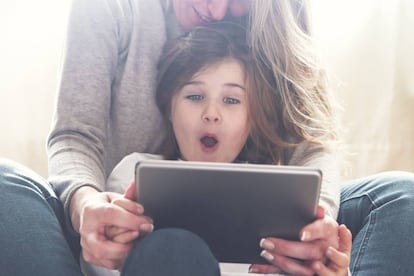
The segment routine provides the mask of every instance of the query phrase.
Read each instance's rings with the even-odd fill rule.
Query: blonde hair
[[[304,141],[325,145],[337,139],[337,123],[333,111],[332,100],[328,92],[326,76],[319,63],[318,57],[315,53],[310,33],[308,1],[292,0],[252,0],[252,5],[249,17],[248,43],[251,48],[256,67],[252,85],[259,95],[251,99],[259,101],[252,106],[262,106],[261,110],[251,110],[255,115],[251,136],[254,144],[262,145],[257,155],[263,157],[259,162],[284,164],[284,149],[294,146]],[[268,155],[270,159],[264,157]]]

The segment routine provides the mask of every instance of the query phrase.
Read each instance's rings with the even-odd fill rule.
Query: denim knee
[[[39,193],[47,200],[51,198],[57,198],[55,193],[51,186],[46,180],[36,173],[28,168],[14,161],[8,159],[0,158],[0,184],[3,185],[10,184],[23,185]]]
[[[3,227],[0,227],[0,242],[5,250],[0,250],[0,266],[4,275],[54,275],[62,268],[61,275],[80,275],[80,270],[72,256],[62,231],[61,224],[63,220],[63,210],[61,205],[48,182],[38,174],[20,164],[7,159],[0,159],[0,216]]]
[[[38,174],[30,169],[14,161],[8,159],[0,158],[0,190],[4,191],[3,186],[6,185],[14,185],[19,186],[19,189],[14,189],[16,194],[22,187],[31,194],[31,200],[37,201],[41,201],[45,200],[58,220],[65,234],[65,238],[66,238],[76,259],[78,260],[80,250],[79,237],[71,236],[66,229],[64,215],[63,206],[49,182]],[[28,205],[33,204],[33,201],[27,203]],[[6,196],[12,197],[15,195],[11,194]]]
[[[412,214],[414,211],[414,174],[408,172],[392,171],[369,176],[364,178],[354,180],[349,182],[342,188],[339,214],[338,219],[339,223],[344,223],[349,227],[353,234],[358,232],[368,217],[375,213],[378,213],[383,216],[396,215],[393,219],[388,217],[387,219],[390,220],[401,218],[406,214]]]
[[[382,173],[359,179],[353,180],[343,187],[341,194],[341,203],[338,221],[347,225],[353,235],[353,245],[351,263],[351,271],[356,275],[413,275],[411,257],[414,253],[414,242],[410,239],[414,226],[414,222],[411,218],[414,213],[414,173],[394,171]]]
[[[397,171],[391,171],[389,172],[385,172],[359,179],[351,181],[343,187],[341,194],[341,204],[354,198],[367,196],[374,204],[379,204],[391,201],[397,199],[401,200],[409,204],[414,204],[414,174],[409,172]]]
[[[155,231],[144,238],[140,241],[127,258],[122,275],[178,275],[182,276],[189,275],[220,275],[218,262],[217,261],[204,241],[196,235],[186,230],[173,228],[169,229],[163,229]]]

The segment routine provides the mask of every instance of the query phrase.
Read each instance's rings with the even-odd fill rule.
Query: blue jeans
[[[131,275],[154,276],[168,275],[191,276],[220,276],[219,264],[204,241],[199,237],[192,233],[181,229],[160,229],[147,236],[137,244],[133,251],[129,255],[124,265],[121,275]]]
[[[0,275],[57,275],[81,275],[78,263],[71,252],[77,253],[78,241],[64,232],[62,207],[46,180],[26,168],[6,160],[0,160]],[[354,275],[414,275],[414,269],[411,258],[414,254],[414,241],[411,237],[414,229],[414,174],[399,172],[390,172],[352,181],[344,187],[341,194],[341,205],[338,221],[347,225],[353,233],[353,243],[351,269]],[[122,275],[219,275],[218,264],[204,243],[194,235],[182,230],[170,229],[165,231],[157,231],[142,240],[128,257]]]
[[[353,275],[414,275],[413,257],[414,253],[414,174],[404,172],[388,172],[352,181],[342,188],[338,221],[347,225],[353,235],[353,245],[350,269]]]
[[[82,275],[78,264],[71,251],[61,226],[61,221],[57,218],[63,218],[63,210],[61,204],[46,181],[31,171],[17,164],[0,159],[0,275],[54,275],[71,276]]]
[[[78,261],[79,253],[79,240],[64,231],[63,208],[47,181],[25,167],[10,161],[0,159],[0,275],[14,275],[71,276],[82,275]],[[180,229],[158,230],[141,240],[131,252],[126,261],[121,275],[148,276],[178,275],[183,276],[219,276],[220,272],[218,263],[203,240],[194,234]]]

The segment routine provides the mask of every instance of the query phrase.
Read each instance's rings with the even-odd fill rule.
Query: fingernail
[[[261,239],[260,242],[260,247],[266,250],[273,250],[275,248],[274,244],[270,241],[265,239]]]
[[[143,225],[139,225],[141,226],[139,227],[141,231],[148,232],[152,232],[154,228],[153,224],[141,224]]]
[[[250,267],[248,271],[250,273],[259,273],[260,272],[259,269],[258,269],[254,267]]]
[[[268,261],[270,262],[271,261],[274,259],[273,255],[272,255],[268,252],[265,250],[263,250],[260,254],[260,256],[264,258]]]
[[[308,231],[304,231],[302,234],[300,239],[302,240],[300,241],[306,241],[310,239],[310,233]]]

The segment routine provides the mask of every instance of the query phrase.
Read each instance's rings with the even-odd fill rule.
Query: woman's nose
[[[227,12],[230,0],[211,0],[209,1],[208,2],[208,10],[210,14],[210,17],[214,19],[215,20],[222,20],[225,16]]]

